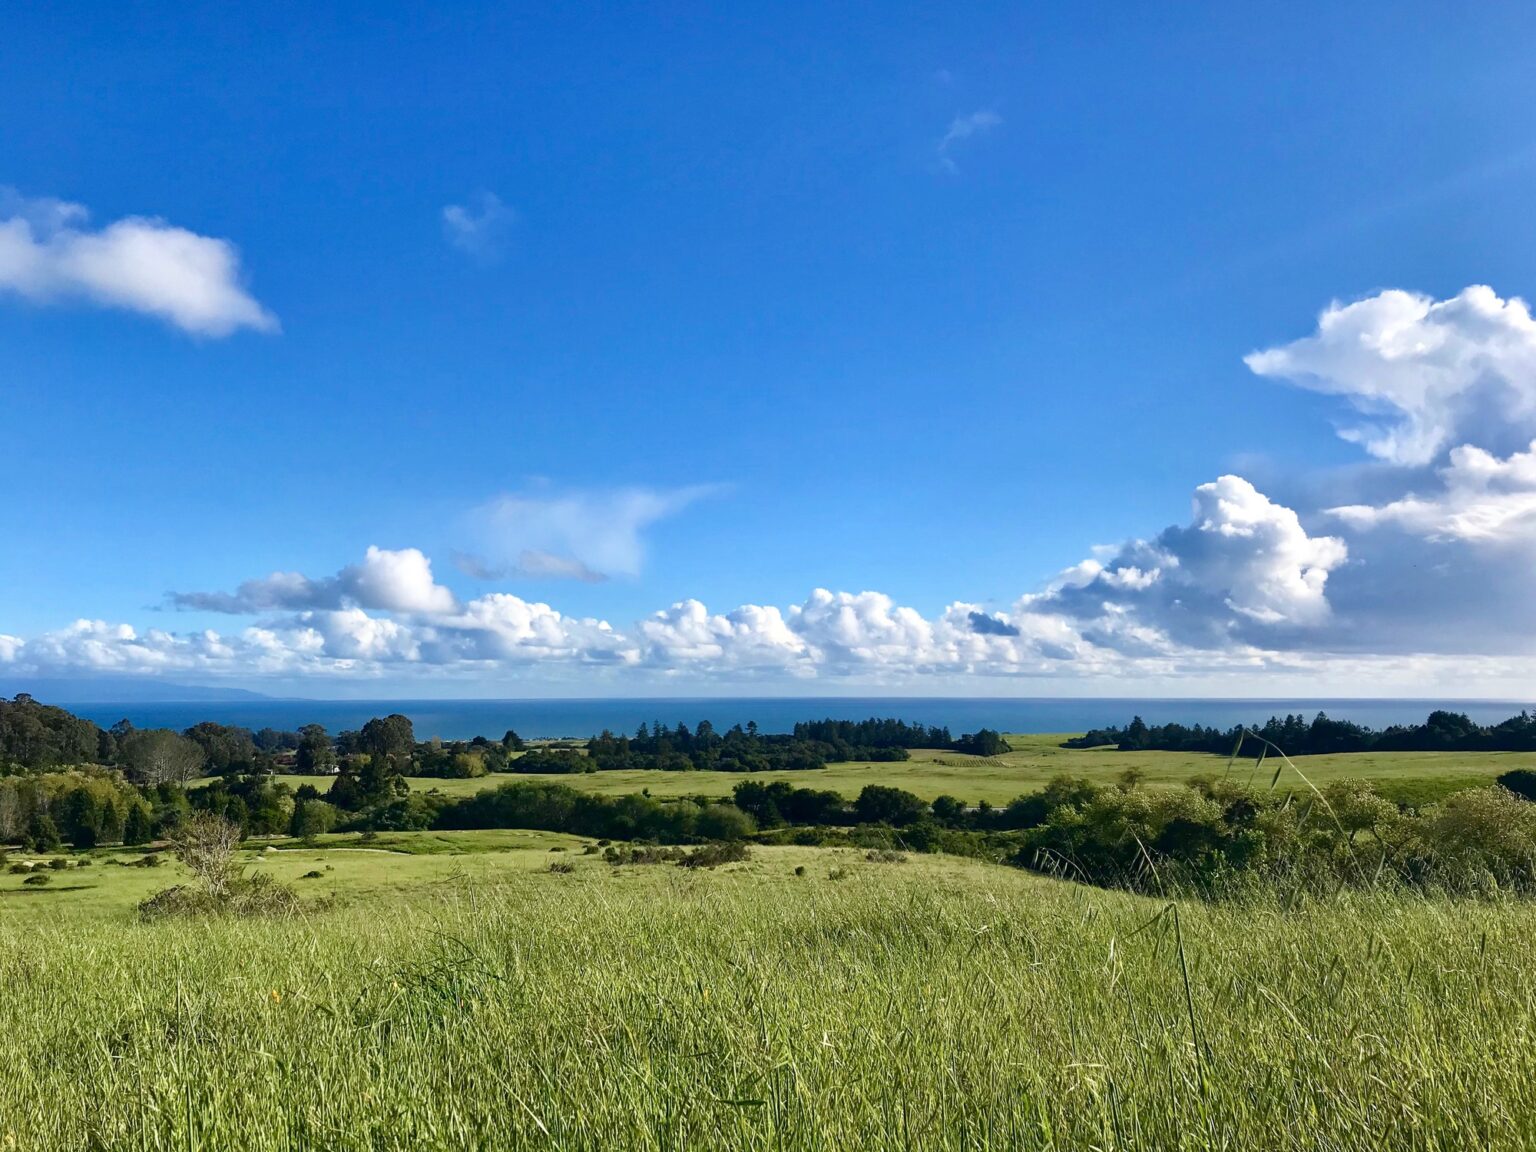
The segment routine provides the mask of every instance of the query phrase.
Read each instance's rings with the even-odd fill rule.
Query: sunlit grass
[[[298,920],[136,924],[125,899],[115,915],[0,911],[0,1146],[30,1149],[235,1147],[244,1149],[599,1148],[1522,1148],[1536,1143],[1536,962],[1529,947],[1536,910],[1525,904],[1456,904],[1372,895],[1284,913],[1274,907],[1177,905],[1054,882],[1009,869],[944,858],[873,864],[852,852],[760,849],[750,863],[700,875],[670,866],[612,868],[595,857],[528,848],[463,856],[303,851],[257,867],[325,867],[339,904]],[[574,861],[574,873],[550,875],[550,859]]]
[[[1222,774],[1227,757],[1196,753],[1061,748],[1065,734],[1008,735],[1013,751],[994,758],[978,758],[947,751],[915,750],[907,762],[833,764],[813,772],[780,771],[752,774],[756,781],[786,780],[797,785],[836,790],[851,798],[870,783],[904,788],[928,800],[947,793],[972,804],[984,801],[1000,806],[1024,793],[1037,790],[1055,775],[1066,774],[1104,784],[1113,783],[1128,769],[1136,769],[1147,787],[1179,786],[1200,775]],[[1455,753],[1443,752],[1367,752],[1292,758],[1319,787],[1338,778],[1371,780],[1382,794],[1400,803],[1427,804],[1457,789],[1488,784],[1498,775],[1517,767],[1536,768],[1536,752]],[[492,775],[471,779],[407,778],[412,791],[438,790],[450,796],[470,795],[512,779],[550,781],[612,796],[648,790],[661,798],[695,795],[726,796],[742,777],[728,772],[627,770],[568,775]],[[280,778],[295,788],[306,783],[325,791],[328,779],[286,775]],[[1234,770],[1245,774],[1246,764]]]

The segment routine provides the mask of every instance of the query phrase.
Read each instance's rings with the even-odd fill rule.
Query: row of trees
[[[1293,755],[1379,751],[1536,751],[1536,716],[1526,710],[1495,725],[1481,726],[1462,713],[1436,709],[1419,725],[1393,725],[1379,731],[1319,713],[1309,722],[1300,714],[1272,717],[1262,726],[1238,726],[1227,729],[1178,724],[1148,725],[1137,715],[1127,727],[1099,729],[1063,742],[1066,747],[1083,748],[1113,745],[1122,750],[1162,750],[1230,754],[1245,733],[1252,733]]]

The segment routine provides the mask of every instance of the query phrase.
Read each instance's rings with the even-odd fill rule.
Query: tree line
[[[1089,748],[1113,745],[1121,751],[1154,750],[1231,754],[1241,739],[1256,735],[1290,755],[1302,755],[1375,751],[1536,751],[1536,716],[1526,710],[1497,724],[1482,726],[1463,713],[1436,709],[1419,725],[1394,725],[1378,730],[1318,713],[1310,722],[1298,714],[1270,718],[1264,725],[1226,728],[1182,724],[1148,725],[1137,715],[1128,726],[1097,729],[1062,742],[1065,748]]]

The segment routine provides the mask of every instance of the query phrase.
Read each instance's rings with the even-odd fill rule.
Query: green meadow
[[[1011,752],[987,759],[948,751],[915,749],[907,762],[834,763],[821,770],[753,773],[752,780],[783,780],[801,786],[836,790],[851,798],[869,783],[900,787],[929,800],[946,793],[973,804],[983,801],[999,806],[1064,774],[1109,785],[1130,769],[1141,774],[1144,785],[1176,787],[1200,775],[1218,775],[1230,771],[1239,778],[1267,786],[1276,762],[1255,771],[1255,758],[1246,754],[1229,768],[1227,757],[1200,753],[1061,748],[1065,734],[1008,734]],[[1370,780],[1382,794],[1405,804],[1429,803],[1459,788],[1484,785],[1513,768],[1536,768],[1536,752],[1358,752],[1291,758],[1296,768],[1319,786],[1344,777]],[[438,790],[453,796],[468,795],[511,779],[552,781],[613,796],[649,790],[656,797],[727,796],[742,776],[719,772],[627,770],[564,775],[498,774],[469,779],[407,778],[413,791]],[[293,788],[306,783],[325,789],[325,781],[303,776],[283,776]],[[1280,783],[1297,787],[1296,777],[1287,772]]]
[[[283,919],[138,922],[134,902],[178,877],[179,866],[119,867],[106,852],[30,891],[9,873],[0,879],[0,1148],[456,1149],[461,1148],[1528,1149],[1536,1138],[1536,961],[1529,947],[1536,909],[1524,903],[1455,903],[1368,894],[1298,907],[1167,903],[944,856],[875,863],[850,850],[758,848],[747,862],[705,872],[660,865],[612,867],[572,838],[523,833],[426,834],[246,854],[250,866],[289,881],[305,896],[301,914]]]
[[[141,920],[139,902],[189,877],[168,851],[115,848],[66,855],[10,852],[0,895],[0,1152],[90,1149],[929,1149],[1523,1149],[1536,1146],[1536,903],[1508,894],[1473,900],[1418,894],[1411,888],[1217,900],[1148,898],[960,857],[754,845],[747,860],[711,869],[606,862],[594,840],[543,831],[495,830],[358,833],[246,842],[238,855],[247,875],[268,877],[298,894],[297,913]],[[1211,755],[1061,749],[1059,736],[1010,736],[1014,751],[989,759],[919,751],[909,761],[754,775],[855,794],[870,782],[1000,804],[1063,774],[1110,783],[1132,768],[1153,788],[1222,772],[1268,787],[1273,768]],[[1361,776],[1397,799],[1429,800],[1536,761],[1536,754],[1363,753],[1299,758],[1295,766],[1314,784]],[[512,780],[544,779],[607,793],[728,794],[739,775],[651,771],[410,781],[461,795]]]

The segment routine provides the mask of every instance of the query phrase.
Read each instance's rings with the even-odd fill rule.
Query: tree
[[[319,799],[303,799],[296,801],[290,823],[289,832],[293,837],[309,842],[319,835],[330,831],[335,826],[337,813],[333,806]]]
[[[257,759],[257,749],[251,734],[247,729],[210,722],[202,722],[186,730],[184,735],[203,749],[207,771],[215,775],[251,771]]]
[[[1009,752],[1011,748],[998,732],[990,729],[982,728],[975,733],[964,735],[954,743],[955,750],[979,756],[990,757]]]
[[[323,726],[316,724],[310,724],[301,729],[296,756],[296,766],[299,773],[319,775],[333,773],[337,762],[334,746]]]
[[[100,807],[95,796],[88,787],[77,787],[65,793],[58,805],[62,836],[78,849],[94,848],[98,841],[102,817]]]
[[[131,772],[140,782],[151,786],[168,783],[185,785],[202,774],[206,758],[203,748],[196,742],[167,729],[134,731],[120,742],[125,759]]]
[[[0,844],[11,843],[20,837],[25,826],[25,816],[18,787],[13,783],[6,781],[0,781]]]
[[[98,844],[122,843],[124,830],[124,815],[119,802],[115,799],[103,802],[100,807],[100,821],[98,829],[97,840]]]
[[[135,801],[129,805],[123,828],[123,843],[129,845],[137,845],[149,842],[152,834],[150,812],[147,806],[141,802]]]
[[[932,806],[933,815],[940,824],[953,825],[963,823],[965,815],[965,804],[957,798],[946,794],[938,797],[933,801]]]
[[[240,840],[240,830],[236,825],[211,812],[198,811],[193,813],[182,825],[171,842],[177,857],[216,899],[224,899],[238,873],[235,856]]]
[[[414,729],[411,720],[406,716],[396,713],[383,718],[373,718],[365,724],[359,736],[360,750],[375,757],[384,757],[392,760],[409,758],[415,747]]]
[[[877,785],[865,785],[855,802],[855,812],[862,823],[883,823],[899,826],[912,823],[928,814],[928,806],[919,796],[901,789]]]
[[[56,851],[62,847],[62,841],[56,824],[46,811],[39,809],[32,814],[28,824],[25,839],[32,850],[40,852]]]

